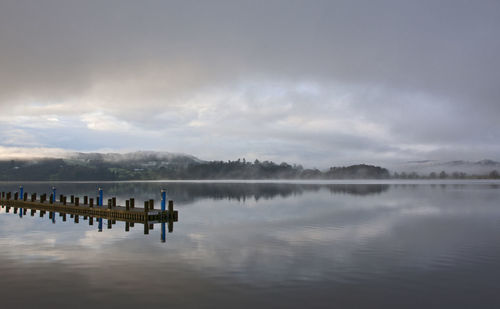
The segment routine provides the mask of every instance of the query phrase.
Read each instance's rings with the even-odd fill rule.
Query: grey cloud
[[[30,114],[29,103],[38,102],[42,104],[60,103],[60,107],[50,109],[51,114],[63,116],[65,107],[83,114],[99,111],[144,130],[162,130],[167,137],[170,131],[182,135],[193,150],[200,145],[200,136],[220,138],[212,152],[218,157],[217,149],[222,148],[231,153],[232,134],[250,138],[247,143],[270,137],[287,149],[298,151],[301,140],[313,146],[311,153],[341,151],[348,157],[365,150],[369,157],[378,152],[382,158],[392,152],[406,155],[403,144],[429,144],[458,149],[495,144],[499,137],[500,62],[497,56],[500,52],[500,3],[496,1],[226,1],[20,1],[6,0],[0,4],[0,107],[5,114],[14,103],[23,106],[11,114]],[[385,130],[385,137],[337,132],[333,125],[320,133],[302,128],[277,124],[292,116],[312,122],[320,118],[336,120],[356,116]],[[204,120],[210,125],[197,129],[187,125],[202,115],[187,105],[198,95],[201,102],[210,89],[222,89],[241,97],[247,110],[240,110],[231,99],[207,107],[212,114]],[[268,82],[283,83],[286,94],[277,99],[263,100],[261,85]],[[290,87],[307,80],[321,89],[319,96],[290,92]],[[330,107],[337,95],[350,97],[345,115]],[[255,92],[238,89],[239,85],[258,80]],[[253,152],[242,144],[239,153]],[[267,154],[284,152],[270,147]],[[269,111],[269,106],[274,106],[283,112]],[[448,150],[430,152],[438,156]],[[304,149],[302,159],[311,156]],[[91,147],[101,147],[94,141]]]
[[[33,86],[55,93],[65,88],[72,93],[75,89],[88,87],[95,79],[146,74],[155,68],[174,71],[172,75],[192,70],[193,86],[213,82],[214,78],[234,79],[242,76],[267,74],[289,78],[311,77],[347,81],[355,83],[375,83],[442,94],[489,102],[500,97],[497,83],[500,66],[497,56],[500,48],[500,43],[497,39],[500,5],[497,1],[482,1],[478,3],[469,1],[267,1],[140,1],[3,1],[1,10],[2,68],[2,84],[26,82],[29,88],[23,91],[30,92]]]

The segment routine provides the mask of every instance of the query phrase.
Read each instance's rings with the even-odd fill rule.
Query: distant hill
[[[389,173],[387,169],[380,167],[362,164],[345,167],[333,167],[326,171],[321,171],[317,169],[305,169],[299,165],[291,165],[284,162],[279,164],[269,161],[260,161],[248,162],[244,160],[228,161],[204,161],[190,155],[164,152],[148,152],[143,151],[123,154],[113,153],[75,153],[63,158],[51,158],[27,160],[8,160],[0,161],[0,180],[16,181],[23,180],[75,180],[79,181],[88,180],[147,180],[170,179],[308,179],[354,179],[367,178],[372,179],[389,178]]]
[[[412,161],[393,166],[391,170],[399,173],[403,172],[408,173],[414,172],[421,175],[427,175],[433,172],[438,173],[443,171],[449,174],[458,173],[465,173],[469,175],[485,175],[495,170],[500,171],[500,162],[487,159],[477,161],[466,161],[462,160],[448,161],[438,161],[432,160]]]

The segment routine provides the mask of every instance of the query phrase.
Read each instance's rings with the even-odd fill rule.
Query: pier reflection
[[[151,222],[148,221],[144,222],[132,222],[124,220],[114,219],[106,219],[107,229],[111,229],[119,222],[125,222],[125,227],[124,232],[128,232],[135,227],[135,223],[143,224],[144,228],[144,235],[150,235],[149,231],[154,229],[154,225],[160,225],[160,239],[162,243],[166,243],[166,233],[172,233],[173,231],[174,222],[178,222],[177,218],[169,218],[168,220]],[[89,226],[94,226],[94,220],[96,220],[98,224],[97,228],[98,232],[103,232],[103,217],[86,216],[82,216],[75,214],[68,214],[75,224],[80,223],[80,217],[82,217],[82,223],[87,220]],[[28,207],[16,207],[7,205],[2,202],[1,208],[5,210],[5,213],[9,214],[11,213],[20,215],[18,217],[22,219],[27,215]],[[64,212],[48,211],[48,219],[54,224],[56,224],[56,217],[60,217],[59,222],[67,222],[68,213]],[[46,210],[30,209],[29,216],[34,217],[38,213],[40,218],[44,218],[47,212]]]

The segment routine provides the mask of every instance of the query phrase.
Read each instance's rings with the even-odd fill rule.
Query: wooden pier
[[[69,201],[67,196],[60,195],[58,202],[52,193],[47,199],[47,194],[41,194],[38,199],[36,193],[29,195],[22,192],[1,192],[0,199],[0,205],[9,212],[10,208],[14,208],[14,214],[19,208],[25,215],[27,209],[31,209],[31,217],[36,211],[40,211],[40,217],[48,211],[50,217],[55,218],[55,213],[59,212],[65,221],[67,214],[75,218],[75,223],[78,223],[78,217],[83,216],[85,218],[108,219],[108,227],[110,222],[123,221],[126,223],[126,230],[135,223],[144,224],[144,232],[146,235],[155,223],[168,223],[169,227],[169,233],[173,228],[173,222],[178,222],[178,211],[173,209],[173,200],[166,201],[163,191],[163,201],[165,210],[155,209],[153,198],[144,202],[144,208],[135,208],[135,198],[126,199],[125,206],[116,205],[116,196],[108,199],[106,205],[99,201],[100,197],[96,197],[94,205],[94,199],[84,195],[82,201],[78,196],[71,195]],[[88,223],[92,225],[93,220]]]

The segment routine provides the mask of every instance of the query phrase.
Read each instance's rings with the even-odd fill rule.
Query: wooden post
[[[50,194],[49,201],[50,204],[54,204],[53,203],[54,198],[53,200],[53,194]]]
[[[24,201],[27,201],[28,197],[28,193],[25,192],[23,198]]]
[[[74,220],[75,223],[79,223],[79,215],[75,215]]]
[[[112,223],[111,219],[108,219],[107,222],[107,228],[110,229],[112,228]]]
[[[79,206],[79,197],[75,197],[74,200],[74,202],[75,206]]]
[[[125,231],[128,232],[129,232],[129,225],[130,225],[128,221],[126,222],[125,223]]]
[[[62,204],[64,196],[64,195],[61,194],[59,200]]]
[[[93,217],[90,217],[89,220],[89,225],[93,225]]]
[[[155,200],[151,199],[149,201],[149,209],[153,210],[154,208],[154,201]]]
[[[61,201],[63,201],[63,205],[67,205],[67,196],[63,196],[63,200]]]
[[[130,209],[130,201],[128,200],[126,200],[126,210],[129,211]]]
[[[112,199],[108,199],[108,209],[111,209],[112,207]]]
[[[15,192],[14,196],[14,200],[18,200],[19,194],[18,192]]]
[[[89,207],[92,208],[93,208],[93,204],[94,200],[95,199],[91,198],[89,200]]]
[[[88,196],[84,196],[83,200],[83,204],[86,205],[88,204]]]
[[[131,209],[135,208],[135,199],[134,198],[130,198],[130,208],[133,208]]]
[[[67,217],[65,213],[63,215],[63,221],[66,222]]]
[[[147,221],[147,219],[144,223],[144,233],[145,235],[149,234],[149,225]]]
[[[112,207],[116,207],[116,197],[113,197],[112,200]]]
[[[34,192],[31,196],[31,202],[36,202],[36,200],[37,194],[35,193]]]
[[[147,213],[148,213],[148,209],[149,201],[144,201],[144,212]]]
[[[169,219],[173,219],[173,211],[174,209],[173,200],[169,200],[168,205],[168,215]]]
[[[74,195],[71,195],[70,198],[70,203],[73,204],[74,204],[75,200],[75,199]]]

